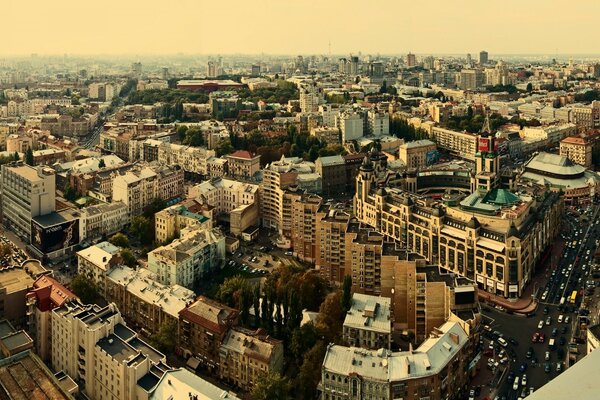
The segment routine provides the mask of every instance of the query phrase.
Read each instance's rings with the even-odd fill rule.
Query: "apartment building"
[[[85,276],[92,281],[102,289],[104,289],[105,277],[112,268],[121,263],[120,248],[106,241],[105,241],[84,249],[77,252],[78,268],[78,273]]]
[[[336,119],[336,124],[339,128],[341,133],[342,139],[342,143],[358,139],[364,136],[364,123],[363,118],[360,113],[355,112],[345,111],[340,114]]]
[[[36,280],[40,277],[51,273],[51,271],[45,269],[39,261],[35,260],[24,261],[21,265],[10,266],[0,269],[0,315],[16,327],[24,327],[29,322],[26,317],[28,309],[27,302],[27,294],[33,287]]]
[[[218,400],[242,400],[231,392],[222,389],[186,369],[175,369],[166,371],[152,389],[148,398],[140,396],[137,400],[152,400],[179,399],[179,396],[186,396],[181,394],[187,394],[189,400]]]
[[[305,193],[296,196],[292,202],[291,209],[291,242],[294,256],[304,261],[314,263],[317,256],[317,244],[315,240],[316,236],[316,222],[317,212],[322,202],[322,198],[320,196]]]
[[[477,136],[472,134],[454,131],[438,127],[432,127],[430,137],[437,145],[437,146],[450,152],[455,156],[471,160],[475,160],[475,155],[477,152]]]
[[[237,325],[239,316],[239,311],[205,297],[201,296],[179,312],[178,346],[184,357],[194,357],[199,360],[202,367],[213,372],[218,372],[220,364],[220,348],[227,334],[231,328]]]
[[[80,227],[82,232],[81,240],[92,240],[110,236],[121,231],[126,224],[130,222],[130,217],[127,206],[122,202],[116,202],[99,204],[81,209]]]
[[[315,162],[316,172],[322,177],[322,190],[325,195],[331,195],[340,193],[344,191],[346,187],[346,181],[347,177],[346,168],[346,163],[344,159],[341,155],[334,155],[336,156],[319,157]]]
[[[206,216],[202,204],[192,199],[174,205],[156,213],[154,218],[155,222],[155,229],[156,241],[160,243],[165,243],[179,236],[183,228],[197,227],[200,229],[210,229],[213,225],[212,218]]]
[[[484,76],[481,70],[475,69],[463,69],[459,75],[459,83],[458,87],[463,90],[475,90],[483,86],[484,80]]]
[[[440,400],[451,398],[463,388],[469,381],[468,365],[472,354],[472,347],[467,334],[457,322],[448,322],[432,331],[430,337],[415,350],[400,352],[392,352],[386,349],[372,350],[330,344],[324,358],[319,387],[323,400],[374,398],[388,400],[401,398],[411,400],[423,399]]]
[[[322,88],[318,87],[317,82],[314,81],[310,82],[306,82],[298,84],[299,90],[299,99],[301,112],[306,113],[314,112],[318,110],[320,104],[324,102]]]
[[[219,377],[224,380],[244,390],[251,390],[259,378],[266,376],[270,373],[281,373],[283,366],[283,342],[270,337],[261,330],[253,331],[242,328],[231,328],[227,334],[220,349]]]
[[[4,226],[13,231],[27,242],[31,242],[31,220],[35,217],[49,214],[55,211],[55,173],[52,168],[40,166],[34,167],[18,162],[2,165],[0,170],[1,178],[2,206],[2,216]]]
[[[345,344],[352,347],[356,347],[374,350],[381,349],[391,350],[391,340],[393,323],[392,319],[390,298],[373,296],[356,293],[352,294],[352,304],[350,310],[347,311],[343,325],[343,340]]]
[[[315,240],[317,248],[315,265],[321,276],[325,279],[333,286],[340,286],[346,274],[346,258],[345,237],[351,217],[351,214],[342,209],[338,209],[334,206],[325,204],[320,207],[317,213],[315,224]]]
[[[131,326],[145,336],[150,337],[158,332],[162,326],[170,324],[178,324],[179,312],[185,308],[188,303],[193,301],[196,293],[179,285],[166,286],[158,282],[155,274],[144,268],[139,268],[135,270],[125,266],[115,266],[105,275],[104,296],[109,303],[114,303]]]
[[[72,377],[78,382],[83,393],[90,399],[133,400],[137,399],[138,383],[152,370],[163,372],[170,369],[165,363],[165,356],[140,339],[137,334],[126,326],[117,307],[112,303],[104,307],[93,305],[84,305],[77,301],[70,301],[52,311],[51,319],[53,336],[51,365],[54,371],[62,371]]]
[[[389,113],[376,110],[369,110],[367,114],[368,135],[379,136],[389,135]]]
[[[201,278],[221,264],[225,258],[225,237],[219,229],[200,229],[194,228],[186,228],[181,231],[181,237],[168,245],[159,247],[148,253],[148,269],[158,276],[158,281],[163,284],[168,285],[178,284],[187,288],[193,288],[196,280]]]
[[[215,157],[215,153],[214,150],[209,150],[203,147],[197,147],[187,146],[171,143],[162,142],[158,147],[158,162],[163,165],[179,165],[184,171],[204,175],[208,175],[208,161],[211,157]]]
[[[147,167],[133,168],[121,175],[115,177],[112,184],[112,201],[122,201],[127,207],[128,214],[130,217],[142,214],[145,207],[152,203],[156,199],[168,200],[177,197],[182,196],[184,192],[183,183],[183,170],[177,166],[169,166],[165,165],[159,166],[152,165]]]
[[[260,155],[254,154],[244,150],[239,150],[224,157],[227,161],[228,171],[228,176],[229,176],[235,179],[248,180],[252,179],[259,170],[260,172]]]
[[[36,279],[32,286],[30,291],[26,294],[27,316],[27,326],[29,334],[33,340],[35,345],[35,352],[43,361],[48,362],[51,356],[53,335],[52,336],[51,314],[53,309],[60,307],[67,302],[78,298],[77,296],[59,282],[49,275],[44,275]]]
[[[560,141],[560,155],[566,157],[575,163],[583,166],[589,169],[592,165],[592,156],[593,144],[584,137],[570,136]]]
[[[594,101],[588,105],[581,105],[581,104],[572,106],[571,109],[572,121],[576,124],[578,128],[586,129],[594,129],[600,127],[600,101]]]
[[[433,159],[431,158],[433,153],[438,149],[435,143],[429,140],[416,140],[418,141],[413,141],[402,144],[399,148],[399,159],[404,163],[407,168],[414,169],[418,169],[426,167]]]
[[[340,130],[334,126],[334,122],[331,126],[317,127],[310,129],[310,135],[329,145],[337,145],[341,144],[340,139]]]

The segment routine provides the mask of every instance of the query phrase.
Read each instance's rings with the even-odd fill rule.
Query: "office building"
[[[484,50],[481,50],[479,54],[479,63],[480,65],[484,65],[488,63],[488,52]]]
[[[382,349],[391,350],[391,341],[393,321],[390,311],[391,303],[389,298],[372,296],[355,293],[352,296],[352,304],[350,309],[346,313],[343,325],[343,341],[347,346],[356,347],[373,350]]]
[[[27,242],[31,242],[31,221],[34,217],[46,215],[55,211],[55,173],[53,169],[42,166],[34,167],[18,162],[2,165],[1,170],[2,216],[4,226],[17,234]]]
[[[202,296],[201,296],[179,312],[178,347],[185,358],[194,357],[199,361],[201,367],[212,372],[218,372],[220,363],[220,347],[230,329],[237,325],[239,317],[239,311]]]
[[[158,276],[158,282],[167,285],[177,284],[188,288],[193,288],[196,280],[200,279],[221,264],[225,258],[225,237],[219,229],[200,229],[195,227],[182,229],[180,238],[167,245],[159,247],[148,253],[148,269]]]
[[[364,134],[364,122],[362,117],[359,113],[347,111],[340,114],[337,118],[337,125],[340,130],[343,143],[361,138]]]
[[[483,86],[484,78],[483,74],[480,70],[476,69],[462,69],[459,75],[459,88],[463,90],[475,90]]]
[[[155,234],[157,243],[168,243],[180,236],[182,229],[187,228],[209,229],[213,227],[213,222],[212,218],[208,217],[201,204],[197,200],[190,199],[167,208],[156,213],[154,217],[155,223]]]
[[[125,266],[115,266],[105,275],[104,297],[108,303],[115,303],[118,309],[122,310],[122,314],[132,328],[146,336],[150,337],[158,332],[162,326],[177,325],[179,318],[179,312],[185,308],[188,303],[194,300],[195,294],[190,290],[178,285],[167,286],[159,283],[153,273],[144,268],[139,268],[135,270]]]
[[[416,60],[416,56],[413,54],[409,52],[406,57],[406,64],[408,68],[414,67],[417,65]]]
[[[439,148],[449,151],[452,156],[458,157],[473,161],[475,160],[475,155],[477,151],[477,135],[455,131],[439,127],[432,127],[430,137],[436,143]]]
[[[228,175],[234,179],[247,180],[251,180],[260,169],[260,155],[254,154],[244,150],[239,150],[231,154],[226,155],[225,158],[227,160],[228,170]]]
[[[219,378],[224,380],[244,390],[250,390],[256,384],[258,379],[273,373],[281,373],[283,368],[283,342],[270,337],[260,330],[252,331],[242,328],[231,328],[227,334],[220,349]]]
[[[420,169],[425,167],[434,161],[437,148],[436,144],[429,140],[419,140],[415,141],[407,142],[399,146],[399,158],[408,169]]]
[[[593,144],[584,137],[570,136],[560,141],[560,155],[566,157],[575,163],[583,166],[589,169],[592,165],[592,156]]]

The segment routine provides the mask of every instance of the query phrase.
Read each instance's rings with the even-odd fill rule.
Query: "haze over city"
[[[105,0],[96,2],[71,0],[50,1],[36,0],[25,2],[9,0],[3,6],[2,26],[8,37],[0,51],[0,55],[45,54],[158,54],[186,53],[201,54],[328,54],[330,42],[332,54],[362,53],[401,54],[409,51],[419,54],[446,54],[474,52],[484,49],[496,54],[597,54],[598,33],[596,26],[600,5],[598,1],[520,0],[394,1],[375,1],[337,0],[316,1],[232,0],[228,1],[182,0],[167,2],[159,0]]]

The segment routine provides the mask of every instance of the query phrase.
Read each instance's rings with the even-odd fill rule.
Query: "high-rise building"
[[[55,193],[56,189],[55,176],[55,171],[51,168],[43,166],[32,167],[21,162],[15,162],[2,165],[1,172],[2,212],[4,226],[13,231],[28,242],[32,241],[31,236],[31,221],[34,217],[46,215],[55,211]]]
[[[475,69],[462,69],[459,76],[460,80],[459,85],[460,89],[467,90],[474,90],[480,88],[483,84],[483,80],[484,76],[481,70]]]
[[[131,72],[133,76],[137,76],[139,77],[142,73],[142,63],[140,62],[135,62],[131,64]]]
[[[416,56],[413,54],[409,52],[406,57],[406,64],[408,67],[412,67],[416,66]]]
[[[261,66],[259,65],[252,65],[251,68],[251,75],[254,76],[259,76],[261,72]]]
[[[315,112],[318,111],[319,105],[324,102],[323,99],[322,89],[318,87],[315,81],[309,83],[300,85],[299,90],[300,108],[303,113]]]
[[[207,64],[207,74],[206,74],[208,78],[216,78],[217,76],[217,71],[218,67],[216,63],[213,61],[208,61]]]
[[[488,62],[488,52],[484,50],[481,50],[479,54],[479,64],[482,65],[487,64]]]

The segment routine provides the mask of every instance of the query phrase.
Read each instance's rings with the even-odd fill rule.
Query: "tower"
[[[485,120],[478,138],[478,151],[476,155],[476,169],[475,184],[473,190],[483,194],[497,187],[499,183],[499,160],[495,138],[491,131],[489,117],[486,111]]]

